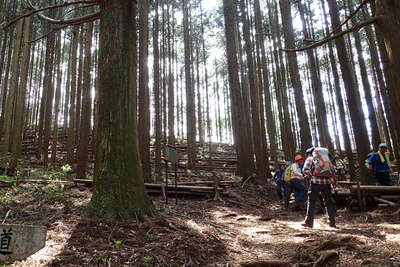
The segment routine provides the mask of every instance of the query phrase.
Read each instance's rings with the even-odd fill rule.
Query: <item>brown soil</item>
[[[316,215],[315,229],[305,229],[300,226],[306,212],[288,212],[283,210],[281,204],[275,195],[273,185],[260,186],[248,183],[243,188],[239,185],[228,187],[229,197],[223,197],[224,202],[201,198],[180,198],[175,206],[175,199],[171,199],[168,206],[161,197],[153,197],[153,201],[159,212],[159,216],[142,222],[132,221],[117,222],[104,219],[95,219],[87,216],[85,212],[91,196],[90,189],[82,186],[62,187],[58,185],[27,184],[1,189],[1,202],[0,215],[2,220],[7,211],[11,211],[6,223],[45,225],[48,229],[46,247],[23,262],[16,262],[10,266],[297,266],[313,266],[303,264],[316,262],[320,255],[328,251],[336,251],[339,256],[331,257],[321,265],[314,266],[400,266],[400,219],[396,209],[379,210],[361,213],[351,212],[343,208],[338,211],[337,222],[339,229],[330,228],[325,222],[321,214]]]

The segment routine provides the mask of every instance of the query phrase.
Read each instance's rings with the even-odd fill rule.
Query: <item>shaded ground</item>
[[[48,228],[46,247],[23,262],[17,262],[10,266],[238,266],[242,263],[275,260],[294,264],[315,262],[324,251],[337,251],[340,256],[334,257],[322,266],[400,266],[400,219],[395,209],[378,210],[369,212],[357,213],[342,209],[338,213],[338,229],[329,228],[320,213],[316,218],[315,229],[304,229],[300,226],[305,212],[289,212],[283,211],[271,185],[263,186],[247,183],[244,188],[238,185],[228,187],[229,197],[223,197],[224,202],[201,198],[193,199],[179,199],[177,206],[173,200],[167,207],[161,197],[152,197],[160,214],[158,218],[149,219],[144,222],[128,221],[116,223],[110,220],[87,218],[86,208],[91,196],[91,190],[82,186],[67,187],[55,184],[48,185],[28,183],[0,189],[0,220],[11,209],[7,223],[43,224]],[[252,265],[256,266],[289,266],[287,265]]]

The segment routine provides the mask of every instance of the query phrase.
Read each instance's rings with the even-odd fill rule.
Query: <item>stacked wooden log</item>
[[[203,181],[201,182],[193,182],[185,184],[170,184],[166,186],[165,184],[151,183],[145,183],[146,191],[147,189],[148,194],[162,194],[167,193],[168,195],[189,196],[212,196],[215,194],[216,190],[223,194],[224,189],[222,188],[235,182],[229,181],[221,181],[218,187],[210,186],[214,184],[214,181]],[[83,184],[87,186],[93,186],[93,180],[81,179],[74,179],[73,181],[78,184]]]
[[[351,200],[350,204],[350,208],[357,209],[362,211],[372,207],[374,208],[379,207],[389,207],[400,206],[400,186],[389,186],[367,185],[362,185],[357,182],[349,182],[341,181],[337,183],[340,187],[335,189],[335,196],[340,199],[344,199],[346,198]]]
[[[359,199],[360,203],[359,202],[360,209],[364,210],[368,207],[367,199],[372,200],[378,205],[376,206],[380,207],[399,206],[400,204],[399,199],[400,201],[400,186],[387,186],[365,185],[361,185],[359,186],[352,186],[350,190],[353,194],[357,194]]]

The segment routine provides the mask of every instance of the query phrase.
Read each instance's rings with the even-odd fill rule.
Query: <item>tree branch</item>
[[[328,37],[330,36],[329,35],[323,39],[319,40],[312,44],[301,48],[293,49],[282,49],[283,51],[288,52],[297,52],[304,51],[306,50],[315,48],[324,44],[330,41],[338,38],[346,34],[351,32],[356,31],[364,27],[374,23],[378,20],[382,18],[383,17],[375,17],[354,26],[333,36]]]
[[[33,10],[27,13],[17,17],[4,25],[3,28],[3,30],[5,30],[14,24],[19,20],[26,17],[30,16],[37,13],[51,9],[52,9],[69,6],[71,5],[84,4],[92,4],[98,1],[94,0],[87,0],[85,1],[69,2],[65,2],[61,4],[51,6],[38,9],[35,8],[30,2],[28,3]]]
[[[363,6],[367,4],[367,3],[372,0],[364,0],[357,8],[357,9],[346,18],[346,20],[341,23],[341,24],[337,26],[335,30],[334,30],[325,37],[328,37],[341,30],[341,27],[344,25],[353,17],[360,11]]]
[[[99,18],[100,16],[100,11],[98,11],[87,15],[71,19],[66,20],[60,19],[62,20],[58,20],[51,18],[50,18],[41,14],[37,14],[41,19],[46,21],[52,24],[63,25],[74,25],[77,23],[85,22],[86,21],[91,20],[95,20]]]
[[[52,24],[63,25],[72,25],[74,24],[83,22],[94,19],[98,19],[100,15],[100,11],[93,13],[76,18],[65,20],[64,19],[58,20],[51,18],[50,18],[39,13],[36,14],[42,19]],[[29,0],[26,0],[28,4],[29,4],[31,8],[36,10],[36,9]]]
[[[78,9],[82,9],[87,8],[98,5],[99,4],[95,2],[95,3],[85,5],[85,6],[76,7],[69,10],[64,13],[64,16]]]
[[[53,29],[45,34],[44,34],[39,37],[35,39],[30,41],[30,43],[32,43],[40,40],[47,37],[53,33],[65,28],[69,27],[70,26],[79,25],[84,23],[91,22],[95,21],[97,18],[92,18],[94,19],[90,19],[83,21],[81,21],[71,24],[62,25]]]

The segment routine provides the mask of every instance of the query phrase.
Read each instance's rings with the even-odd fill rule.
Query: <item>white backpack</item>
[[[332,168],[333,165],[329,157],[329,153],[328,149],[320,147],[316,147],[318,148],[315,148],[312,154],[313,156],[313,174],[314,176],[325,177],[330,177],[333,175]]]

